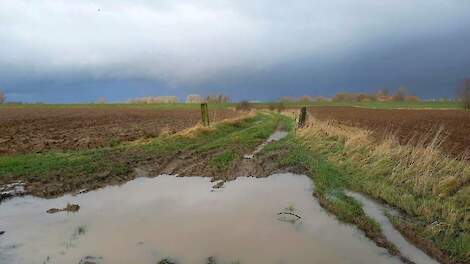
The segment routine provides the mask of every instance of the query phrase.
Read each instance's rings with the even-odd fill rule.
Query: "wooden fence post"
[[[300,113],[298,121],[298,128],[303,128],[305,125],[307,117],[307,109],[306,107],[302,107],[300,111]]]
[[[202,122],[204,126],[208,127],[209,125],[209,116],[208,107],[207,103],[201,103],[201,108]]]

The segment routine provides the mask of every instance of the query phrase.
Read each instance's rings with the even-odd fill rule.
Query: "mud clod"
[[[90,256],[86,256],[80,260],[79,264],[99,264],[103,263],[103,259],[102,257]]]
[[[21,182],[12,182],[14,183],[7,184],[1,187],[0,188],[0,201],[18,196],[21,196],[26,194],[25,187],[25,183]]]
[[[216,189],[222,188],[225,182],[223,181],[221,181],[217,183],[211,188]]]
[[[164,259],[163,259],[156,263],[159,264],[176,264],[178,263],[174,261],[166,258]]]
[[[52,214],[64,211],[69,212],[78,212],[80,208],[80,206],[76,204],[66,204],[68,205],[64,208],[60,209],[56,208],[52,208],[46,211],[47,213]]]

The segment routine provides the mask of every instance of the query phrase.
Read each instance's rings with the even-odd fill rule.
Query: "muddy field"
[[[429,143],[441,127],[443,130],[441,135],[443,139],[441,147],[447,153],[455,157],[459,157],[470,150],[470,113],[458,110],[411,110],[399,109],[391,110],[369,109],[346,107],[313,107],[308,110],[314,117],[323,120],[331,119],[336,120],[343,124],[352,125],[372,130],[377,138],[381,138],[392,133],[397,137],[401,144],[410,143],[415,144],[423,142]]]
[[[161,110],[118,108],[99,109],[89,108],[0,108],[0,155],[24,153],[41,152],[52,150],[75,150],[109,146],[122,142],[157,136],[162,133],[172,133],[196,125],[200,120],[200,110]],[[217,121],[238,116],[237,112],[230,110],[220,110],[210,110],[211,121]]]

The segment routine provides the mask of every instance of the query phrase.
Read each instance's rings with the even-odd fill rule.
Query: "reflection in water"
[[[48,200],[30,197],[16,198],[0,204],[0,229],[7,232],[0,237],[0,263],[78,263],[87,256],[103,263],[154,263],[168,256],[180,263],[206,263],[210,256],[219,263],[229,263],[237,261],[241,263],[400,263],[397,259],[387,255],[385,250],[377,247],[354,228],[340,223],[321,209],[312,195],[312,181],[307,177],[288,174],[281,174],[261,179],[243,177],[226,183],[224,189],[212,193],[210,178],[162,176],[154,178],[140,178],[123,185],[110,187],[76,196],[69,196]],[[55,214],[45,213],[50,208],[61,208],[69,202],[81,205],[77,213],[62,212]],[[290,212],[301,217],[301,221],[279,221],[279,212]]]

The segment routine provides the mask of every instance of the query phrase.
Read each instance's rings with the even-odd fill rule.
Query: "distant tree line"
[[[322,96],[313,96],[303,95],[305,96],[296,97],[288,96],[284,96],[280,98],[280,102],[286,103],[291,102],[314,102],[331,101],[331,98],[326,97]]]
[[[218,94],[216,95],[210,95],[206,97],[206,102],[209,103],[229,103],[230,101],[230,97],[222,94]]]
[[[205,102],[205,100],[202,96],[193,94],[194,95],[188,95],[186,99],[186,103],[201,103]]]
[[[412,95],[406,87],[403,86],[399,88],[392,94],[387,89],[383,89],[378,91],[374,93],[337,93],[332,99],[333,101],[342,102],[367,102],[376,101],[380,102],[395,101],[400,102],[404,101],[408,101],[417,102],[421,100],[418,96]]]
[[[230,97],[226,95],[222,94],[208,95],[210,96],[203,97],[199,95],[195,94],[187,95],[186,103],[201,103],[205,102],[210,103],[226,103],[230,102]],[[128,103],[146,103],[150,104],[167,103],[178,103],[179,101],[178,97],[174,96],[149,96],[145,97],[134,98],[129,100],[128,99]],[[102,103],[106,100],[102,98],[96,102]]]
[[[129,100],[129,103],[145,103],[149,104],[156,103],[178,103],[179,100],[178,97],[174,96],[146,96],[148,97],[144,97],[134,98]]]
[[[407,88],[402,86],[396,90],[394,94],[390,94],[389,89],[383,89],[378,91],[374,93],[362,93],[340,92],[331,98],[320,96],[313,97],[307,95],[298,97],[284,96],[280,98],[280,102],[321,102],[325,101],[344,102],[366,102],[377,101],[381,102],[392,101],[420,101],[419,97],[410,93]]]

